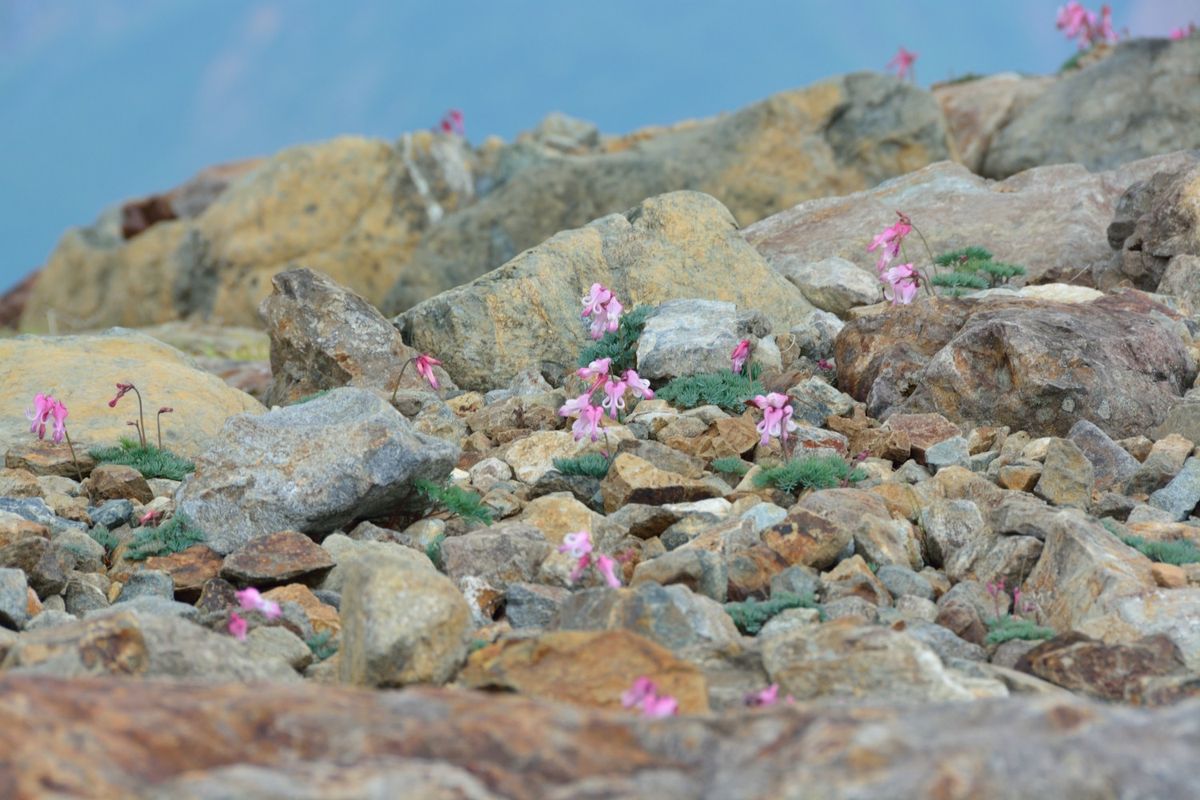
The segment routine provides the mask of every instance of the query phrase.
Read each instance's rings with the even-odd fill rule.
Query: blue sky
[[[393,138],[405,130],[431,126],[450,106],[464,109],[468,135],[475,143],[492,133],[509,139],[555,109],[594,121],[609,133],[734,109],[776,92],[849,71],[882,68],[901,44],[919,53],[917,76],[922,85],[966,72],[1051,72],[1076,49],[1054,29],[1055,1],[956,2],[921,0],[678,2],[671,0],[428,2],[390,0],[0,0],[0,149],[4,164],[0,192],[0,290],[43,262],[67,226],[90,223],[106,205],[173,186],[208,164],[274,152],[286,146],[347,133]],[[1164,35],[1173,26],[1200,19],[1200,0],[1115,0],[1113,22],[1137,35]]]

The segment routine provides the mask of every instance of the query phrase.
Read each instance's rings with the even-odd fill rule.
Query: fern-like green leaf
[[[730,413],[739,414],[745,410],[746,403],[757,395],[765,393],[765,389],[758,379],[761,369],[758,365],[752,365],[748,375],[737,374],[729,370],[716,373],[688,376],[675,378],[656,392],[656,396],[679,408],[694,408],[703,405],[715,405]]]
[[[759,487],[773,486],[785,492],[792,493],[799,488],[825,489],[838,487],[845,483],[855,483],[868,477],[864,470],[854,468],[841,457],[834,455],[796,458],[782,465],[763,469],[754,476],[754,484]]]

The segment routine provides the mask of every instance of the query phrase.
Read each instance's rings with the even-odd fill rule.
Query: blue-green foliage
[[[419,479],[413,483],[418,490],[436,504],[443,506],[451,513],[465,520],[472,520],[491,525],[492,519],[490,511],[485,507],[480,496],[476,493],[453,486],[440,486],[428,480]]]
[[[180,481],[195,469],[194,463],[176,455],[167,449],[160,449],[148,443],[144,448],[136,441],[126,438],[121,438],[119,446],[91,450],[90,455],[99,463],[108,463],[130,466],[136,469],[147,479],[162,478]]]
[[[556,470],[563,475],[582,476],[598,478],[604,478],[607,474],[611,463],[607,457],[598,453],[586,453],[577,457],[565,458],[554,458],[552,462]]]
[[[732,414],[739,414],[745,410],[746,404],[757,395],[764,394],[765,390],[758,378],[761,373],[761,365],[753,364],[745,371],[749,374],[739,374],[726,370],[716,373],[679,377],[672,380],[656,392],[656,397],[666,401],[678,408],[694,408],[704,405],[715,405]]]
[[[953,271],[938,273],[931,278],[932,283],[946,290],[944,294],[959,297],[967,289],[978,290],[997,286],[1015,277],[1027,274],[1026,270],[1020,266],[995,261],[992,253],[983,248],[972,246],[945,253],[936,258],[935,263],[939,266],[949,268]]]
[[[755,485],[761,487],[772,486],[786,492],[791,493],[799,489],[825,489],[838,487],[845,483],[855,483],[868,477],[864,470],[853,467],[842,458],[834,455],[795,458],[782,465],[763,469],[753,477]]]
[[[610,374],[617,374],[635,367],[638,340],[644,329],[646,320],[656,308],[652,306],[639,306],[633,310],[623,314],[620,318],[617,331],[607,333],[600,339],[584,347],[579,356],[579,366],[586,366],[596,360],[606,358],[611,358]]]
[[[997,645],[1014,639],[1031,640],[1049,639],[1054,637],[1055,633],[1052,629],[1040,626],[1031,620],[1010,615],[987,620],[989,631],[984,642],[990,645]]]
[[[156,527],[140,527],[134,534],[125,553],[125,558],[134,561],[140,561],[152,556],[163,556],[181,552],[194,545],[204,542],[206,538],[205,534],[195,526],[186,515],[178,513],[169,520]]]
[[[323,661],[331,657],[338,651],[338,643],[332,640],[332,636],[330,631],[326,630],[315,634],[307,639],[306,643],[314,657],[318,661]]]
[[[714,459],[711,463],[711,467],[715,472],[743,476],[748,472],[750,467],[743,461],[739,458],[733,457],[723,457]]]
[[[777,592],[769,599],[761,601],[750,600],[726,603],[724,608],[742,633],[748,635],[757,635],[768,621],[782,611],[793,608],[817,608],[816,604],[811,594],[800,595],[784,592]]]
[[[1185,540],[1149,540],[1139,536],[1129,535],[1119,537],[1127,545],[1134,548],[1153,561],[1177,565],[1200,562],[1200,550],[1192,542]]]

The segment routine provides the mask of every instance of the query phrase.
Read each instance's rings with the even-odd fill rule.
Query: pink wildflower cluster
[[[797,425],[793,420],[794,408],[788,403],[789,399],[786,395],[772,392],[766,395],[758,395],[751,402],[763,412],[763,419],[755,428],[761,434],[760,444],[766,446],[772,437],[778,438],[786,450],[790,432],[797,430]]]
[[[424,353],[420,353],[405,361],[397,378],[392,397],[392,401],[394,404],[404,374],[410,364],[414,365],[418,373],[435,391],[439,389],[439,382],[433,368],[442,364],[440,360]]]
[[[875,237],[867,249],[869,253],[881,249],[876,265],[878,278],[884,283],[884,295],[894,305],[911,303],[916,296],[920,283],[920,277],[912,262],[889,267],[893,259],[900,254],[904,238],[912,232],[911,220],[904,213],[896,212],[899,218],[897,222]]]
[[[996,618],[1000,618],[1002,614],[1002,603],[1001,598],[1008,599],[1009,592],[1002,577],[986,584],[986,590],[992,598]],[[1019,586],[1013,588],[1011,592],[1012,606],[1012,615],[1017,616],[1022,616],[1034,613],[1037,609],[1033,601],[1027,598],[1023,598],[1023,594]]]
[[[895,71],[896,76],[902,79],[909,78],[915,80],[915,74],[913,67],[918,57],[917,53],[906,50],[902,45],[898,50],[897,54],[887,63],[886,68],[889,71]]]
[[[1103,42],[1116,42],[1118,37],[1112,26],[1111,17],[1111,7],[1106,4],[1102,6],[1099,15],[1086,9],[1076,0],[1072,0],[1058,10],[1055,26],[1070,39],[1078,39],[1079,49],[1084,50]]]
[[[767,707],[775,705],[779,699],[779,684],[773,683],[763,689],[747,694],[744,699],[744,704],[748,707]],[[787,695],[784,699],[786,703],[791,704],[795,702],[791,695]]]
[[[731,354],[732,368],[732,372],[736,374],[741,374],[751,351],[751,343],[749,339],[742,339],[735,347]]]
[[[1175,40],[1181,40],[1193,35],[1197,32],[1197,27],[1195,23],[1191,21],[1186,28],[1182,26],[1174,29],[1170,33],[1170,39]]]
[[[657,685],[649,677],[641,676],[636,679],[631,689],[623,693],[621,699],[623,708],[638,708],[644,716],[652,718],[663,718],[675,715],[678,711],[678,701],[672,696],[659,694]]]
[[[618,329],[620,316],[623,311],[623,307],[613,292],[599,283],[594,283],[582,300],[583,305],[582,318],[592,317],[590,332],[591,338],[600,339],[606,332],[614,332]]]
[[[569,580],[573,583],[579,579],[588,568],[594,566],[604,579],[607,585],[612,588],[620,588],[622,584],[616,573],[616,560],[606,554],[593,553],[593,545],[590,538],[590,532],[583,530],[564,536],[562,545],[558,548],[558,552],[567,554],[577,559],[577,564],[569,576]]]
[[[452,133],[461,136],[465,136],[464,116],[462,111],[458,109],[449,109],[443,116],[440,121],[439,126],[440,130],[445,133]]]
[[[631,368],[619,376],[610,375],[612,358],[601,358],[578,370],[576,374],[590,384],[582,394],[566,402],[559,410],[559,415],[564,417],[575,416],[576,420],[572,427],[575,439],[580,440],[587,437],[596,442],[600,435],[600,423],[606,411],[612,419],[618,419],[619,413],[626,408],[625,395],[630,391],[635,397],[650,399],[655,397],[648,380],[643,379]],[[593,405],[592,398],[598,388],[604,396],[599,405]]]
[[[244,611],[257,611],[261,613],[269,620],[277,619],[283,614],[278,603],[264,598],[257,589],[250,587],[235,593],[240,609]],[[235,610],[230,612],[228,627],[230,634],[240,641],[245,641],[248,630],[248,621]]]
[[[65,421],[68,415],[68,411],[64,404],[57,400],[53,396],[39,393],[35,396],[33,408],[26,411],[25,416],[30,422],[30,432],[37,434],[39,439],[44,439],[46,431],[46,426],[50,419],[54,420],[52,439],[55,443],[61,442],[66,434]]]

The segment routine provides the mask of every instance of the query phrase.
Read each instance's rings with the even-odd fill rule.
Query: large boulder
[[[957,151],[957,160],[973,172],[979,173],[994,136],[1030,103],[1042,95],[1055,81],[1055,77],[1021,75],[1012,71],[992,75],[942,83],[932,87],[932,91],[941,108]]]
[[[1066,436],[1077,420],[1087,419],[1114,439],[1143,434],[1162,422],[1195,377],[1195,366],[1171,312],[1140,294],[1132,292],[1083,303],[1038,302],[1004,299],[970,300],[924,300],[861,317],[848,323],[836,339],[838,386],[866,404],[870,413],[883,419],[893,413],[938,412],[952,421],[978,425],[1005,425],[1037,435]]]
[[[589,342],[585,325],[580,321],[581,299],[593,282],[600,282],[614,291],[626,309],[685,297],[733,302],[741,310],[760,310],[775,329],[783,332],[813,310],[799,290],[776,272],[743,240],[729,211],[712,197],[694,192],[675,192],[645,200],[630,212],[609,215],[578,229],[563,232],[476,280],[427,300],[395,319],[414,348],[439,355],[453,379],[462,387],[484,391],[507,383],[520,371],[531,368],[564,373],[574,369],[579,350]]]
[[[88,447],[116,445],[120,438],[133,435],[126,422],[137,417],[137,398],[130,395],[115,409],[108,408],[118,382],[132,381],[142,393],[149,438],[155,439],[154,415],[161,406],[173,407],[174,413],[163,418],[163,446],[188,458],[205,450],[230,416],[243,413],[256,414],[264,409],[256,400],[197,367],[187,355],[155,339],[133,331],[114,329],[104,334],[56,337],[23,336],[0,341],[0,451],[30,441],[29,424],[24,415],[37,393],[51,393],[68,407],[67,430],[81,456]]]
[[[1109,244],[1121,252],[1109,270],[1096,272],[1096,285],[1107,286],[1127,281],[1147,291],[1158,291],[1178,298],[1185,311],[1200,310],[1200,150],[1190,152],[1190,161],[1173,169],[1168,168],[1132,185],[1118,201],[1113,219],[1107,231]]]
[[[473,197],[472,156],[460,136],[418,131],[391,143],[350,136],[282,151],[233,184],[195,218],[161,221],[127,241],[122,236],[120,214],[108,214],[91,227],[68,230],[48,261],[25,308],[21,326],[31,330],[45,326],[48,312],[53,313],[60,329],[75,330],[116,324],[140,326],[198,314],[228,323],[258,325],[257,305],[271,291],[270,276],[298,264],[322,271],[375,303],[380,302],[424,231]]]
[[[981,170],[985,176],[1003,178],[1038,165],[1079,162],[1090,169],[1109,169],[1132,160],[1189,147],[1200,147],[1200,127],[1195,123],[1200,114],[1200,38],[1193,36],[1175,42],[1164,39],[1135,39],[1118,45],[1109,57],[1059,80],[1024,108],[993,137]]]
[[[423,388],[424,380],[411,365],[400,374],[406,362],[418,353],[404,344],[398,331],[371,305],[358,295],[339,285],[326,275],[306,268],[281,272],[271,278],[273,292],[261,305],[260,312],[269,332],[272,382],[265,399],[268,405],[289,403],[324,390],[346,385],[390,391],[400,385],[406,388]],[[443,388],[455,388],[440,367],[434,367]]]
[[[656,194],[685,189],[709,193],[723,202],[742,226],[806,199],[860,190],[951,155],[940,110],[929,93],[896,79],[875,74],[852,74],[773,96],[737,112],[656,135],[618,152],[547,159],[524,168],[473,206],[447,219],[422,241],[387,300],[384,312],[398,313],[439,292],[486,273],[556,233],[608,214],[621,212]]]
[[[412,482],[417,479],[443,480],[458,459],[459,447],[419,433],[383,398],[370,390],[342,387],[302,404],[278,408],[259,416],[241,415],[230,419],[211,448],[196,459],[196,471],[187,478],[176,495],[176,507],[207,534],[209,547],[225,555],[252,539],[281,530],[294,530],[314,535],[326,534],[357,519],[415,509],[421,502]]]
[[[1187,152],[1138,160],[1100,173],[1075,164],[1039,167],[1000,182],[985,180],[953,161],[940,162],[857,193],[811,200],[750,225],[743,233],[773,267],[787,275],[834,256],[851,261],[874,276],[878,253],[865,250],[873,237],[896,220],[896,210],[906,213],[926,239],[934,255],[969,246],[985,247],[1000,261],[1024,266],[1029,274],[1013,282],[1040,283],[1088,277],[1110,267],[1114,258],[1105,234],[1122,194],[1132,185],[1162,171],[1173,171],[1194,160]],[[908,257],[922,266],[930,261],[918,237],[913,235],[906,243]]]

